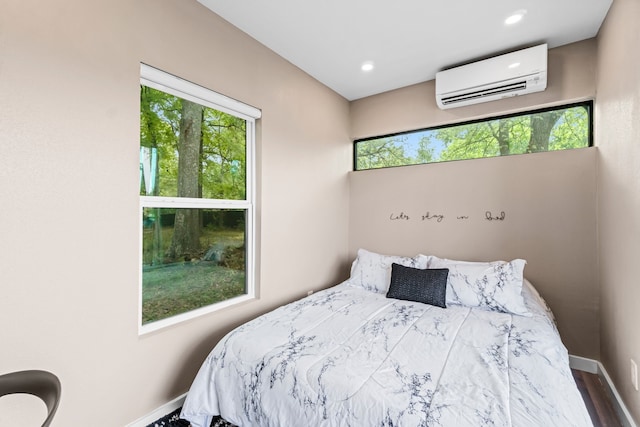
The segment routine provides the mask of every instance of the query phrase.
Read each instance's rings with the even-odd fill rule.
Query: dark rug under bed
[[[180,414],[181,408],[178,409],[156,421],[148,425],[147,427],[190,427],[189,421],[180,418]],[[209,427],[235,427],[234,425],[227,422],[221,418],[216,416],[213,419]]]

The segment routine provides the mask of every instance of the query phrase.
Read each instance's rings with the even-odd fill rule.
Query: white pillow
[[[426,268],[427,256],[420,255],[413,257],[405,257],[399,256],[383,255],[368,251],[364,249],[358,249],[357,257],[352,266],[351,271],[350,284],[371,291],[379,293],[386,293],[389,288],[391,273],[391,264],[394,263],[409,267],[422,269]]]
[[[555,325],[556,323],[555,317],[547,303],[534,286],[525,278],[523,281],[522,296],[529,311],[533,314],[539,313],[549,318],[550,322]]]
[[[522,293],[523,279],[523,272],[526,261],[519,258],[509,262],[502,261],[486,262],[468,262],[443,259],[433,256],[428,256],[428,268],[448,268],[449,272],[447,284],[447,293],[446,297],[447,305],[461,305],[471,307],[477,307],[487,310],[526,316],[531,316],[525,305]]]

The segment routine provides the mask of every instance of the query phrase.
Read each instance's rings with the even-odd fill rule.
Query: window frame
[[[256,220],[256,162],[255,158],[256,120],[261,119],[261,110],[206,88],[145,64],[140,63],[140,84],[240,118],[246,121],[245,186],[245,198],[240,200],[153,196],[139,196],[138,219],[139,217],[138,280],[138,334],[143,335],[155,331],[256,298]],[[246,255],[245,270],[245,294],[155,321],[143,324],[143,225],[141,220],[144,208],[183,208],[244,210],[246,214],[245,235]]]
[[[353,142],[353,159],[352,170],[356,172],[361,171],[420,165],[443,163],[454,161],[474,160],[487,158],[500,157],[500,156],[483,157],[464,159],[422,163],[413,163],[395,166],[386,166],[378,168],[358,169],[357,166],[358,159],[357,154],[357,144],[360,142],[389,138],[421,132],[432,131],[454,127],[467,125],[527,115],[537,114],[552,111],[577,107],[584,107],[588,114],[588,146],[579,148],[593,147],[594,100],[590,99],[588,100],[566,104],[561,104],[530,110],[525,110],[507,114],[503,114],[493,115],[471,120],[451,123],[406,131],[391,133],[377,136],[355,139]],[[531,154],[536,153],[515,153],[504,157],[508,157],[512,155]],[[566,151],[564,150],[550,150],[545,152],[558,151]]]

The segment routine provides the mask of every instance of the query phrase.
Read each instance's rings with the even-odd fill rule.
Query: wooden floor
[[[585,402],[588,411],[595,427],[622,427],[622,423],[619,420],[604,386],[597,374],[592,374],[587,372],[576,370],[572,370],[574,378]]]

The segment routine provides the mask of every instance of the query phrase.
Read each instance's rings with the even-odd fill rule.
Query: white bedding
[[[472,426],[559,427],[592,425],[568,365],[568,356],[545,304],[528,284],[523,289],[525,303],[533,316],[527,317],[458,306],[444,309],[426,304],[390,299],[384,295],[352,286],[347,282],[277,309],[230,332],[213,350],[200,369],[187,396],[181,415],[195,427],[208,427],[213,415],[218,415],[239,426],[440,426],[453,427]]]

